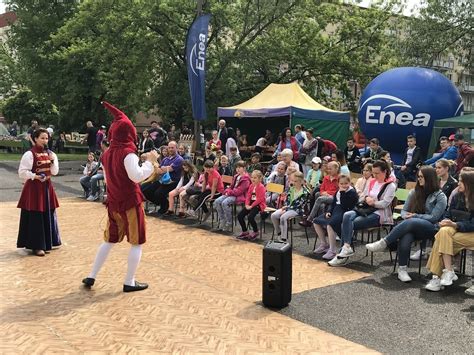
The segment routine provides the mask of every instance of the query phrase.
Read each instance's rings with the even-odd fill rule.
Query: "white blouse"
[[[36,175],[32,170],[33,166],[34,159],[32,151],[28,151],[23,154],[21,159],[18,171],[19,178],[25,180],[29,179],[34,180]],[[58,159],[56,154],[53,152],[51,152],[53,159],[53,163],[50,168],[51,174],[53,175],[57,175],[59,171]]]

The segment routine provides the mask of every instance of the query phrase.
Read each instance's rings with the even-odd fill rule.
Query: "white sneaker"
[[[381,252],[386,250],[387,246],[387,244],[385,240],[383,239],[380,240],[373,243],[366,244],[366,248],[371,252]]]
[[[98,194],[93,195],[91,194],[87,199],[87,201],[95,201],[99,198]]]
[[[423,251],[423,254],[421,251],[421,249],[418,250],[410,256],[410,260],[415,261],[419,261],[420,259],[420,255],[422,254],[422,258],[425,259],[427,259],[427,255],[429,254],[429,250],[427,249]]]
[[[209,218],[211,216],[211,212],[209,210],[207,213],[206,211],[203,215],[201,222],[202,223],[206,222]]]
[[[328,262],[328,266],[329,265],[334,267],[343,266],[347,264],[349,259],[346,257],[342,258],[337,256],[336,255],[333,259]]]
[[[412,281],[412,280],[407,271],[407,266],[399,266],[398,269],[398,279],[403,282],[408,282]]]
[[[454,271],[450,271],[446,269],[444,269],[441,278],[441,282],[440,282],[442,286],[448,286],[452,285],[453,281],[454,281],[458,280],[458,278]]]
[[[343,246],[340,251],[337,255],[337,257],[344,258],[346,258],[354,255],[354,250],[350,247]]]
[[[225,224],[223,228],[223,231],[226,232],[231,232],[232,230],[232,224]]]
[[[427,285],[425,285],[425,289],[430,291],[437,292],[445,288],[441,285],[441,281],[439,277],[437,275],[433,275],[432,279],[429,281]]]
[[[195,217],[197,216],[195,211],[192,209],[188,209],[186,212],[186,214],[190,217]]]
[[[465,294],[469,295],[470,296],[474,296],[474,283],[472,286],[465,290]]]

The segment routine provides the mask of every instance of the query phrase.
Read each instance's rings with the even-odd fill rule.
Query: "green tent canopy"
[[[428,153],[428,156],[432,156],[436,148],[442,130],[448,128],[474,128],[474,114],[468,114],[470,115],[459,116],[445,119],[437,120],[435,121],[432,132]]]

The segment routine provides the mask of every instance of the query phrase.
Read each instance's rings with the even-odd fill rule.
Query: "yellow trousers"
[[[442,271],[445,267],[442,258],[442,254],[445,254],[453,256],[457,254],[464,249],[474,249],[474,232],[464,233],[458,232],[452,227],[442,227],[435,236],[435,241],[429,258],[427,264],[427,268],[434,274],[440,276],[442,275]]]

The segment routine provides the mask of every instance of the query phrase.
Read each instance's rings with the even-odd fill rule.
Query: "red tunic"
[[[18,203],[17,207],[28,211],[46,212],[47,192],[49,195],[49,208],[52,210],[60,206],[50,179],[51,175],[51,162],[48,153],[41,148],[35,146],[30,150],[33,155],[33,166],[31,171],[36,174],[45,174],[48,178],[44,183],[39,180],[33,180],[29,179],[25,182],[20,199]]]
[[[138,184],[134,182],[129,178],[124,165],[124,159],[128,154],[137,152],[136,143],[137,136],[135,128],[132,123],[124,113],[115,107],[104,101],[104,106],[113,114],[114,120],[109,130],[110,148],[102,155],[102,161],[105,173],[107,188],[107,199],[106,204],[110,214],[112,212],[124,212],[141,204],[145,199]]]

